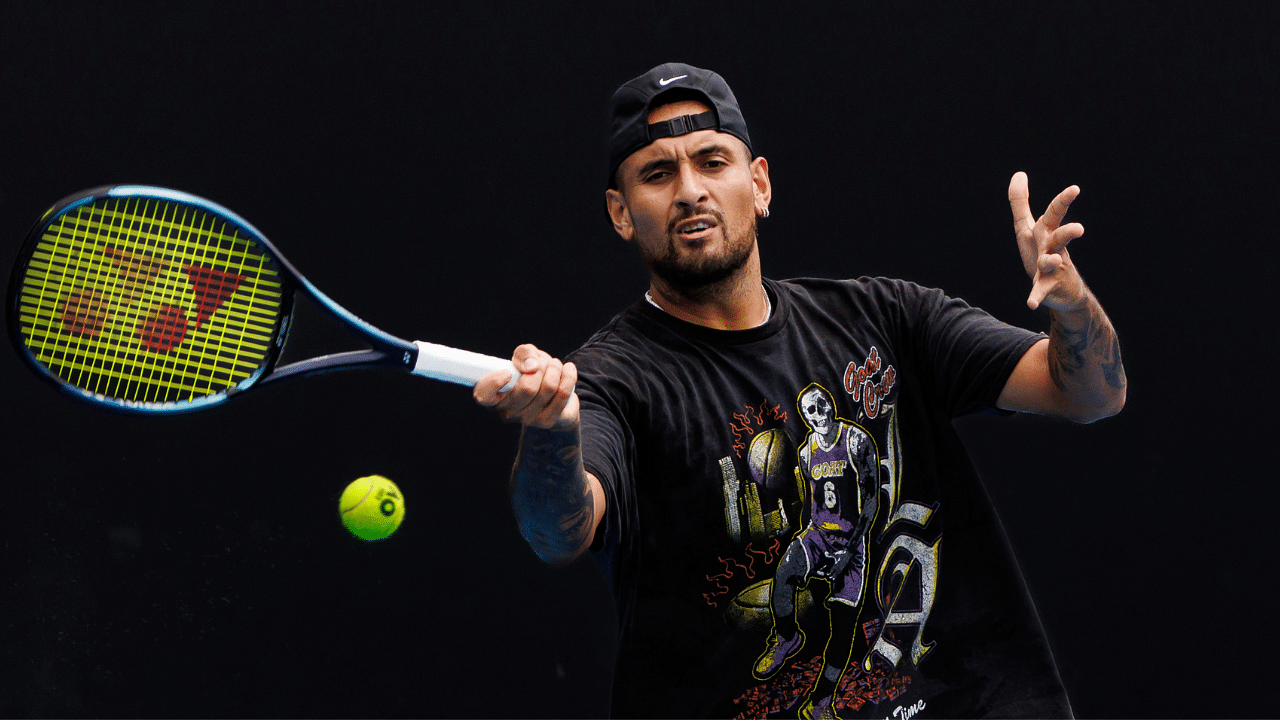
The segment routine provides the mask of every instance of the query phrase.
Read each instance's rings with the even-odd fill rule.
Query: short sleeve
[[[905,323],[921,364],[917,371],[930,380],[935,398],[950,417],[956,417],[979,411],[992,411],[1011,373],[1027,350],[1045,335],[1009,325],[958,298],[949,297],[939,290],[922,288],[916,284],[901,282],[898,289]]]

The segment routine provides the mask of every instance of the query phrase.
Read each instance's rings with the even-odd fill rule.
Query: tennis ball
[[[399,526],[403,519],[405,511],[404,499],[399,488],[390,480],[378,474],[357,479],[348,485],[341,496],[339,506],[341,521],[355,536],[367,541],[383,539],[391,535]]]

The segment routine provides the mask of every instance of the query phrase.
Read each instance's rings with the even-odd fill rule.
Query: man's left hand
[[[1028,178],[1024,172],[1018,171],[1012,178],[1007,192],[1012,211],[1016,236],[1024,266],[1034,283],[1026,304],[1033,310],[1043,304],[1054,309],[1067,311],[1081,309],[1087,302],[1088,290],[1071,260],[1067,250],[1068,243],[1083,234],[1085,228],[1079,223],[1060,224],[1070,205],[1080,192],[1078,186],[1070,186],[1058,194],[1040,218],[1034,219],[1029,206]]]

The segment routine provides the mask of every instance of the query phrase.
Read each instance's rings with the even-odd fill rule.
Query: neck
[[[709,328],[727,330],[742,330],[759,326],[766,320],[769,304],[768,298],[763,288],[758,254],[754,253],[739,272],[716,284],[692,289],[676,289],[652,274],[649,296],[660,309],[679,319]]]

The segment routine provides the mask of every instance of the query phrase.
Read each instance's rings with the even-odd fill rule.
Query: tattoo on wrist
[[[1066,391],[1067,381],[1083,369],[1085,361],[1084,354],[1089,345],[1090,331],[1094,323],[1093,311],[1090,307],[1085,325],[1078,329],[1073,330],[1066,327],[1057,313],[1051,313],[1051,334],[1053,351],[1049,359],[1049,367],[1051,378],[1059,390]]]
[[[1107,384],[1117,390],[1124,389],[1127,381],[1121,360],[1119,344],[1113,328],[1096,301],[1091,299],[1085,311],[1085,323],[1077,328],[1069,328],[1057,311],[1051,314],[1051,352],[1049,358],[1049,369],[1052,380],[1059,390],[1067,392],[1069,383],[1086,368],[1086,363],[1095,363]]]
[[[543,559],[551,560],[566,557],[579,549],[587,540],[593,515],[593,498],[582,467],[578,430],[525,428],[520,452],[512,477],[512,504],[521,533]]]

